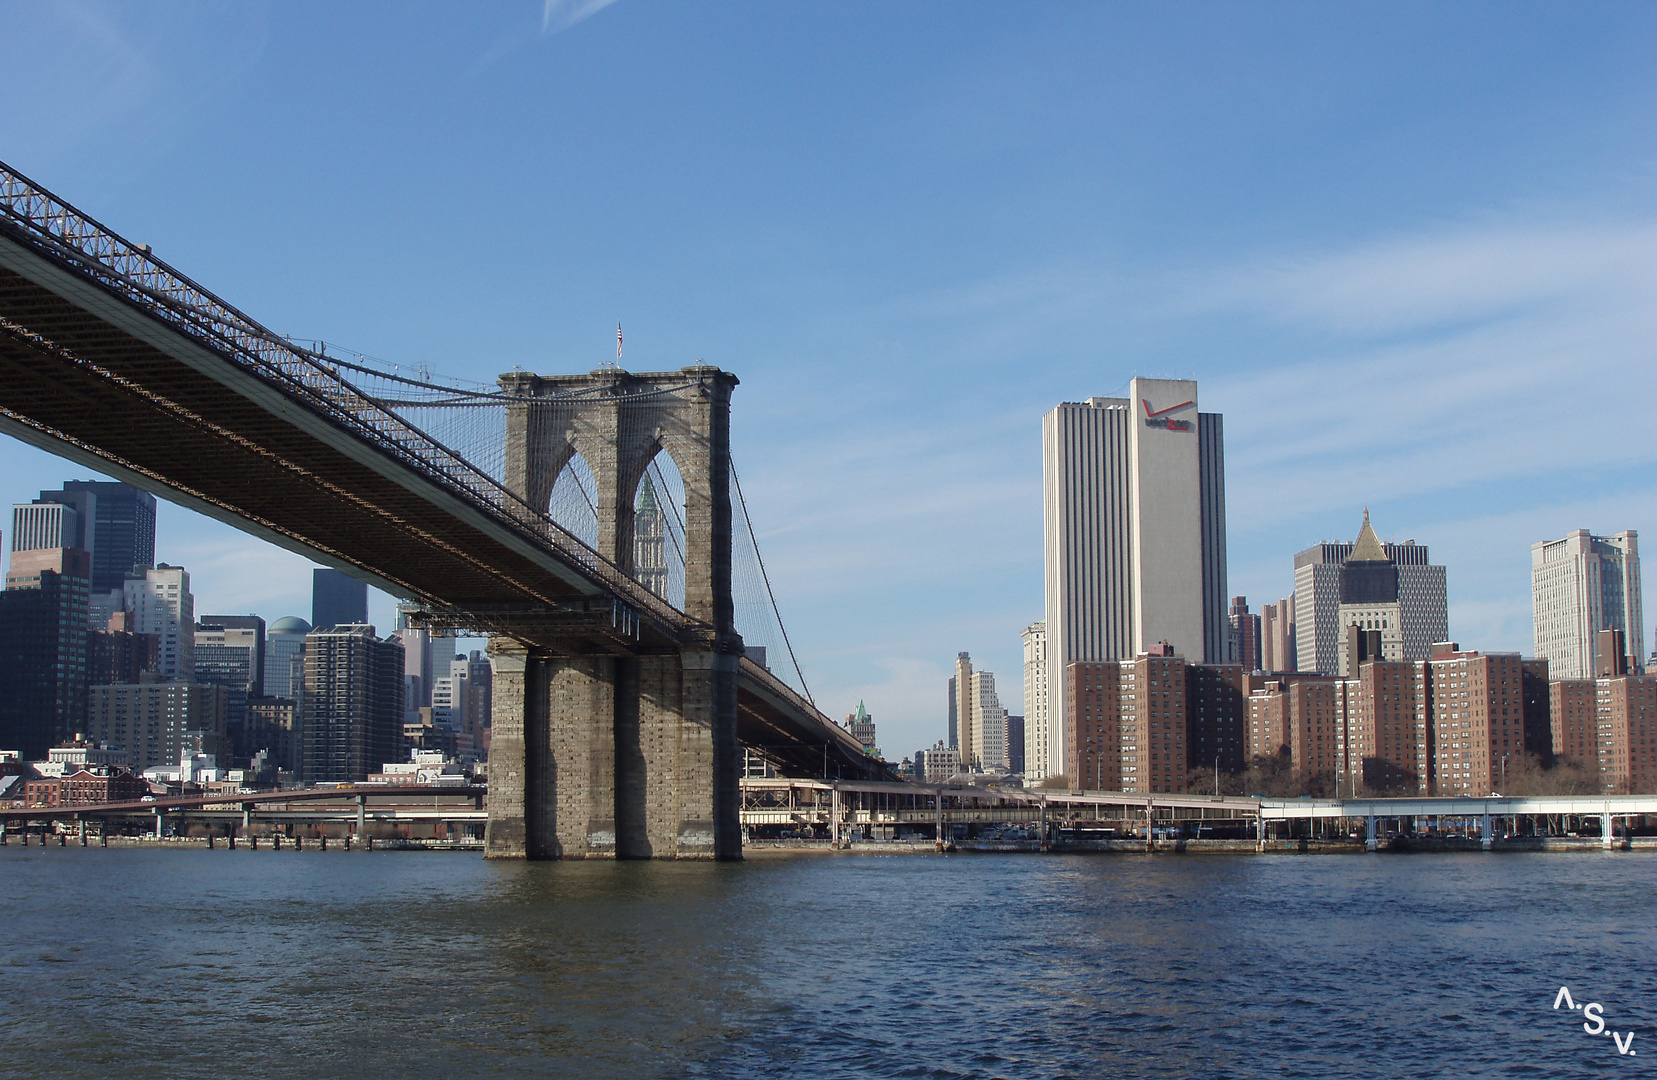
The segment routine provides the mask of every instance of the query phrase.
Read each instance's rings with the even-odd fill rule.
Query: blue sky
[[[1134,374],[1198,378],[1204,408],[1226,414],[1231,587],[1257,605],[1291,592],[1291,554],[1313,541],[1353,536],[1366,503],[1383,537],[1423,541],[1449,570],[1452,634],[1469,647],[1530,651],[1528,545],[1573,529],[1650,529],[1657,499],[1652,363],[1657,327],[1657,9],[1646,5],[780,4],[588,2],[463,4],[0,4],[7,37],[0,158],[157,253],[276,330],[479,381],[514,368],[585,371],[612,356],[616,320],[627,328],[627,367],[659,371],[704,359],[738,373],[733,446],[785,618],[818,702],[837,716],[866,698],[889,755],[906,754],[942,735],[945,680],[956,651],[969,649],[1020,711],[1019,629],[1042,613],[1039,416],[1057,402],[1117,391]],[[159,556],[192,569],[200,610],[308,613],[309,563],[171,506],[161,513]],[[0,446],[10,502],[85,471],[9,441]]]

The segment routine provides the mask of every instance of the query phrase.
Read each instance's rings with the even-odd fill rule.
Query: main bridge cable
[[[375,378],[442,395],[439,399],[370,394],[358,388],[366,397],[389,410],[409,408],[489,408],[523,402],[549,402],[591,400],[605,392],[606,387],[592,387],[531,399],[502,390],[471,390],[458,386],[451,387],[390,372],[327,354],[328,343],[317,342],[314,349],[308,350],[296,345],[295,349],[330,367],[347,369]],[[668,503],[676,529],[666,530],[680,565],[685,561],[684,543],[685,527],[676,499],[667,497],[669,489],[657,456],[652,458],[650,466],[664,501]],[[639,390],[622,395],[627,403],[671,395],[693,387],[693,382]],[[588,492],[578,472],[565,466],[589,512],[597,516],[596,497]],[[345,350],[362,360],[375,360],[355,350]]]
[[[346,360],[327,353],[328,343],[318,341],[316,349],[307,349],[295,343],[287,342],[294,351],[332,368],[344,368],[376,378],[444,395],[448,400],[409,398],[374,397],[364,393],[366,398],[402,407],[451,407],[469,404],[486,406],[528,403],[588,400],[606,394],[608,387],[597,386],[562,392],[551,395],[528,398],[502,390],[471,390],[458,386],[444,386]],[[687,383],[633,390],[618,396],[625,401],[642,400],[671,394],[692,388],[697,384]],[[374,359],[354,350],[345,350],[362,360]]]
[[[672,514],[672,519],[679,531],[677,535],[670,529],[665,530],[674,544],[675,551],[682,566],[686,561],[686,556],[679,539],[680,535],[687,535],[685,544],[688,545],[688,536],[678,506],[678,500],[670,496],[668,486],[660,468],[659,457],[652,457],[649,468],[655,473],[658,486],[658,501],[666,501]]]
[[[769,599],[783,637],[784,643],[808,701],[815,708],[815,703],[798,662],[781,616],[759,547],[734,463],[732,460],[730,467],[733,484],[737,493],[739,502]]]

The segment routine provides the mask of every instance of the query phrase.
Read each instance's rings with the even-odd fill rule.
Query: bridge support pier
[[[490,815],[484,844],[488,858],[741,858],[739,800],[740,749],[736,739],[737,656],[691,648],[677,655],[630,657],[552,657],[500,637],[491,642],[494,711],[491,738]]]
[[[684,483],[684,624],[670,619],[650,642],[636,633],[637,647],[576,632],[526,643],[500,636],[491,643],[494,684],[487,856],[498,858],[741,858],[737,674],[743,644],[735,629],[731,587],[732,525],[729,411],[735,375],[699,365],[670,373],[639,374],[607,369],[580,376],[544,377],[516,371],[501,377],[502,392],[517,399],[506,410],[504,485],[535,514],[544,512],[559,475],[579,453],[593,473],[597,552],[624,573],[635,571],[635,495],[655,456],[666,453]],[[611,594],[612,612],[628,599]]]
[[[1371,814],[1366,816],[1366,832],[1365,851],[1374,852],[1378,851],[1377,824],[1377,819],[1375,815]]]

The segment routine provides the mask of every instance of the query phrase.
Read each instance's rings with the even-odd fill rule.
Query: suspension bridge
[[[649,375],[608,368],[570,377],[507,372],[494,387],[453,384],[275,334],[137,245],[0,163],[0,431],[350,573],[401,599],[411,621],[440,631],[490,635],[495,681],[487,851],[494,857],[740,857],[738,781],[745,747],[759,752],[786,776],[886,779],[886,768],[814,706],[777,611],[730,453],[730,401],[737,377],[708,365]],[[655,516],[640,544],[639,506],[652,501]]]

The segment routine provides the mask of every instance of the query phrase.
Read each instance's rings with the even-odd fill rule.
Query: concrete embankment
[[[1258,847],[1254,840],[1163,840],[1156,840],[1152,854],[1364,854],[1366,849],[1362,841],[1307,839],[1273,839]],[[930,855],[939,853],[933,841],[852,841],[836,849],[827,840],[786,840],[778,841],[753,841],[744,845],[745,857],[801,855],[880,854]],[[1598,837],[1513,837],[1496,839],[1488,850],[1492,852],[1588,852],[1605,850]],[[1378,851],[1386,853],[1485,852],[1478,838],[1454,837],[1436,838],[1412,837],[1382,842]],[[1144,840],[1119,839],[1052,846],[1050,854],[1146,854]],[[951,847],[950,853],[1040,853],[1035,842],[983,843],[963,842]],[[1618,838],[1613,850],[1657,851],[1657,837]]]
[[[854,840],[837,849],[825,840],[750,841],[744,845],[744,855],[751,857],[797,854],[904,854],[927,855],[939,853],[933,841],[874,841]],[[1158,840],[1154,843],[1153,854],[1219,854],[1256,853],[1256,842],[1252,840]],[[1056,845],[1049,849],[1050,854],[1146,854],[1144,840],[1121,839]],[[1268,841],[1265,850],[1275,852],[1351,853],[1363,851],[1363,844],[1316,841]],[[1039,845],[1032,841],[1009,843],[977,843],[968,841],[952,845],[950,854],[1040,853]]]
[[[43,846],[40,834],[30,834],[27,847],[70,848],[89,847],[163,849],[171,850],[190,849],[209,850],[209,841],[202,837],[170,837],[158,839],[152,836],[128,836],[108,835],[107,840],[93,833],[83,845],[73,833],[62,836],[48,835]],[[302,845],[287,837],[281,838],[279,848],[271,836],[259,836],[255,845],[246,837],[237,837],[235,851],[282,852],[363,852],[370,849],[358,840],[348,844],[341,838],[330,838],[325,845],[317,838],[304,838]],[[375,851],[482,851],[483,843],[476,840],[421,840],[375,838],[370,848]],[[232,850],[223,836],[213,838],[212,849],[220,851]],[[7,846],[23,846],[22,837],[14,833],[7,837]]]

